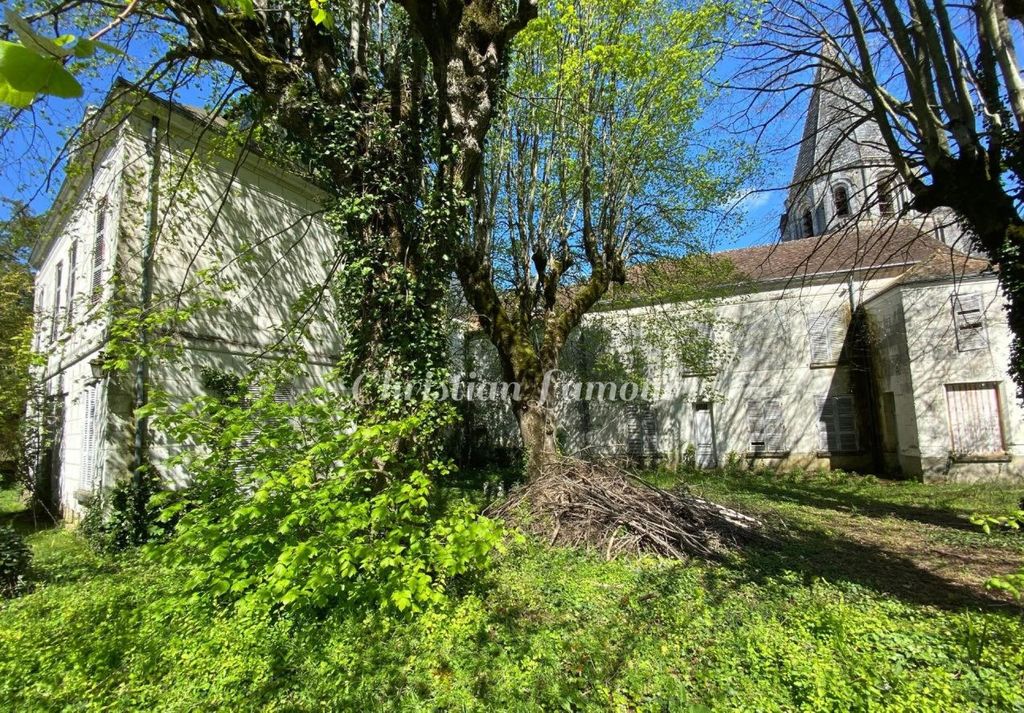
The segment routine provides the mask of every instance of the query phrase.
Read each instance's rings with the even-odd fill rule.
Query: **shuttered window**
[[[747,405],[748,424],[750,435],[750,451],[755,452],[779,452],[785,450],[785,432],[781,400],[774,398],[757,400],[748,400]]]
[[[50,337],[51,341],[55,341],[58,337],[59,332],[62,288],[63,263],[58,263],[55,272],[55,287],[53,295],[53,300],[50,329]]]
[[[97,481],[97,434],[99,429],[97,421],[98,413],[98,385],[93,384],[86,387],[83,398],[82,413],[83,440],[81,487],[86,490],[91,491],[95,489]]]
[[[66,300],[66,323],[69,328],[73,320],[74,303],[74,299],[76,284],[77,264],[77,253],[78,245],[77,240],[72,242],[69,249]]]
[[[257,433],[249,432],[238,439],[239,457],[234,467],[235,476],[241,476],[249,472],[250,465],[246,457],[257,443]],[[263,386],[259,383],[250,383],[240,405],[244,408],[252,408],[263,396]],[[295,392],[290,384],[278,384],[273,394],[273,402],[277,404],[289,404],[293,402]],[[264,426],[269,428],[279,424],[281,418],[274,416],[265,418]],[[250,483],[244,487],[242,492],[250,496],[254,490],[254,485]]]
[[[845,339],[845,325],[841,315],[834,313],[820,313],[808,316],[807,323],[808,335],[810,350],[810,361],[811,365],[822,364],[832,364],[838,361]]]
[[[953,316],[958,350],[962,352],[986,348],[988,344],[985,326],[985,320],[983,300],[981,294],[957,294],[952,297]]]
[[[34,305],[35,317],[35,350],[38,351],[42,348],[42,343],[45,333],[45,287],[40,285],[37,290],[36,300]]]
[[[93,258],[91,282],[90,304],[94,305],[98,304],[102,296],[103,271],[106,257],[106,228],[108,203],[105,197],[97,202],[95,215],[94,232]]]
[[[851,395],[824,395],[817,398],[819,435],[819,450],[832,453],[851,452],[858,451],[859,443],[853,399]]]
[[[946,386],[952,448],[953,452],[960,455],[997,454],[1004,452],[1004,446],[1000,415],[1000,406],[997,385],[992,383],[950,385]]]
[[[658,456],[658,426],[656,418],[649,401],[637,401],[626,404],[627,416],[626,451],[630,458],[641,460]]]

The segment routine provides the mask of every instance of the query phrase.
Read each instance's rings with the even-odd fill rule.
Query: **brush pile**
[[[513,523],[521,529],[556,545],[598,549],[608,559],[625,554],[650,554],[679,559],[690,557],[716,558],[724,554],[730,547],[758,532],[762,524],[752,517],[694,496],[684,490],[668,491],[649,484],[619,466],[607,463],[592,463],[569,459],[561,459],[551,465],[539,476],[512,491],[508,498],[493,505],[487,514]]]

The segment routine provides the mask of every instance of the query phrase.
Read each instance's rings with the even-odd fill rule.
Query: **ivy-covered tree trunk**
[[[550,406],[541,402],[538,398],[531,396],[514,403],[514,412],[516,416],[523,447],[525,466],[527,478],[536,478],[552,465],[558,457],[558,448],[555,435],[556,429],[556,422]]]

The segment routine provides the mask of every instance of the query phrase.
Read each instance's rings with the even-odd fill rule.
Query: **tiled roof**
[[[729,260],[743,276],[754,281],[800,280],[832,274],[914,268],[915,277],[928,279],[950,275],[960,275],[981,272],[989,267],[987,261],[970,257],[947,246],[919,225],[909,221],[887,221],[883,222],[857,222],[829,234],[716,253],[716,257]]]

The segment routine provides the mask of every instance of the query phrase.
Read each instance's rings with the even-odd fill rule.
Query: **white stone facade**
[[[208,126],[195,112],[140,96],[119,84],[112,93],[124,95],[92,120],[91,140],[80,152],[51,211],[46,234],[31,256],[37,271],[35,348],[47,358],[41,375],[46,396],[28,415],[40,422],[45,415],[54,434],[52,446],[40,455],[41,477],[52,485],[54,500],[65,515],[78,516],[90,495],[130,473],[134,452],[135,370],[98,376],[101,361],[111,358],[111,331],[119,319],[141,304],[142,263],[148,236],[152,236],[151,308],[155,312],[192,306],[212,298],[219,300],[174,326],[170,341],[182,350],[173,367],[154,360],[146,379],[147,390],[166,392],[173,402],[203,393],[200,373],[205,366],[241,375],[275,346],[291,323],[293,302],[306,290],[325,282],[333,245],[319,215],[322,197],[313,186],[257,155],[230,149],[219,126]],[[329,294],[312,317],[302,343],[309,355],[308,384],[319,382],[335,362],[340,340],[321,316],[330,308]],[[161,433],[153,433],[148,444],[149,461],[159,464],[169,452]],[[159,157],[156,186],[152,185],[155,139]]]

